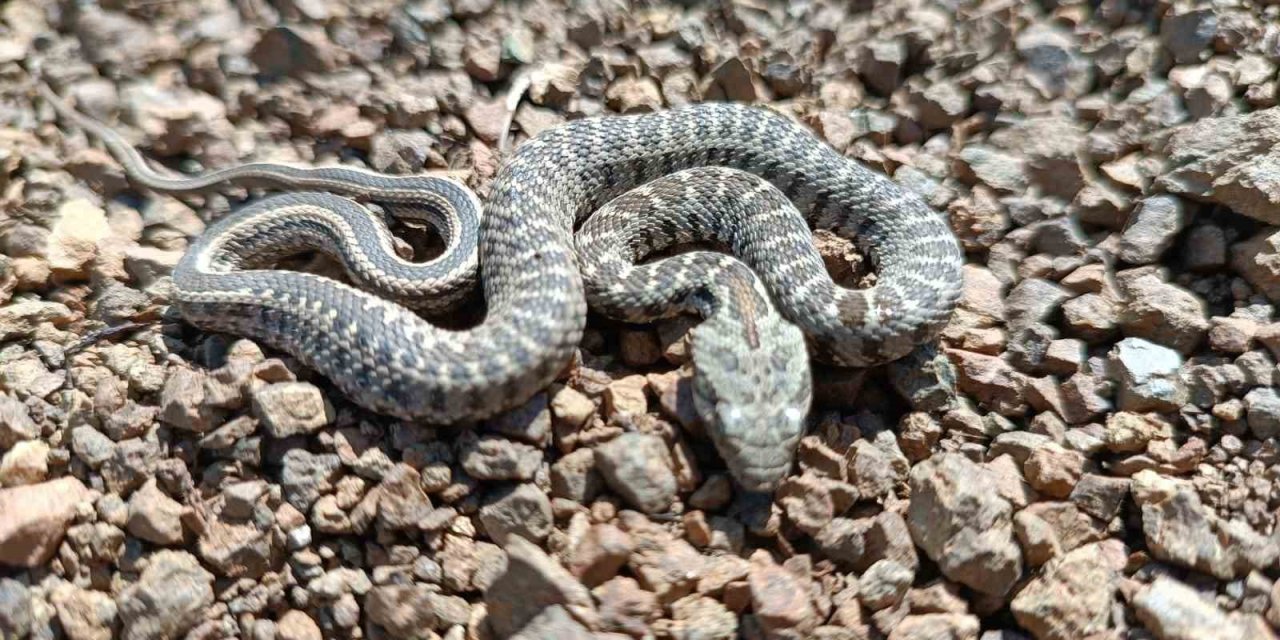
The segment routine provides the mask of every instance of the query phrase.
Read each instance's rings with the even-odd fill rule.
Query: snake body
[[[369,210],[338,197],[312,193],[276,196],[218,222],[196,241],[175,270],[176,305],[186,318],[202,328],[238,332],[264,341],[291,354],[326,377],[358,404],[389,415],[443,424],[486,418],[518,405],[551,382],[571,359],[583,332],[587,309],[583,280],[575,256],[574,229],[599,208],[632,189],[668,175],[673,185],[698,175],[683,170],[716,166],[740,169],[764,179],[813,225],[855,238],[877,263],[877,286],[863,290],[843,290],[818,277],[813,249],[795,253],[808,234],[780,228],[742,229],[745,220],[767,223],[770,217],[743,217],[727,232],[757,248],[758,255],[743,257],[753,267],[772,262],[775,267],[738,291],[770,296],[782,315],[808,329],[815,350],[837,364],[865,367],[899,357],[936,334],[957,302],[961,287],[961,252],[945,221],[915,196],[885,178],[844,157],[788,118],[762,109],[732,104],[701,104],[641,115],[588,118],[548,130],[517,148],[492,185],[478,228],[478,258],[487,314],[480,325],[459,332],[434,326],[399,302],[398,286],[384,286],[394,259],[385,240],[368,240],[383,231]],[[301,181],[267,164],[253,172],[190,178],[143,179],[139,182],[158,191],[182,191],[247,180],[290,189],[325,189],[374,202],[395,188],[369,190],[379,182],[362,171]],[[271,247],[299,248],[313,242],[334,252],[362,286],[372,281],[385,298],[311,274],[261,270],[255,250],[278,256]],[[431,215],[461,222],[440,223],[451,249],[427,267],[434,278],[467,280],[467,197],[428,195],[408,186]],[[728,386],[750,383],[735,375],[742,358],[707,340],[702,361],[721,365]],[[681,212],[684,199],[650,200],[656,210]],[[724,430],[716,442],[734,445],[742,430]],[[667,224],[694,224],[698,216],[672,215]],[[780,426],[764,422],[751,428],[770,435]],[[132,178],[155,172],[125,163]],[[633,198],[613,206],[626,212],[638,206]],[[432,184],[423,191],[442,187],[447,195],[459,186]],[[752,403],[772,401],[766,394],[746,397]],[[653,281],[648,289],[671,287],[671,282]],[[769,415],[747,405],[744,414]],[[62,116],[72,110],[53,100]],[[775,461],[753,466],[772,470]],[[102,138],[104,132],[77,123]],[[741,456],[759,455],[746,446]]]

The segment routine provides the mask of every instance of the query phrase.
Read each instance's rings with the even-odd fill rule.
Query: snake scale
[[[584,331],[588,301],[609,315],[637,322],[689,311],[705,316],[692,338],[695,403],[729,469],[746,489],[771,490],[787,474],[808,408],[810,389],[806,343],[818,357],[839,365],[867,367],[901,357],[939,332],[960,296],[962,253],[945,220],[915,195],[835,151],[802,126],[768,109],[712,102],[647,114],[585,118],[548,130],[518,147],[494,180],[483,209],[467,189],[443,178],[386,175],[353,169],[244,165],[189,178],[158,175],[117,133],[73,110],[45,87],[43,92],[61,116],[102,139],[138,184],[162,192],[202,191],[227,185],[257,185],[292,191],[262,200],[217,222],[192,244],[173,273],[178,310],[194,325],[259,338],[325,375],[357,404],[389,415],[441,424],[483,419],[520,405],[551,382],[571,360]],[[854,239],[877,266],[875,286],[855,291],[834,285],[813,246],[810,226]],[[383,220],[355,201],[379,203],[393,215],[415,217],[433,224],[448,244],[444,255],[423,264],[400,259]],[[321,250],[339,259],[360,289],[315,275],[267,269],[273,260],[304,249]],[[475,282],[478,274],[486,306],[485,319],[475,327],[452,331],[432,324],[413,311],[444,312]],[[737,257],[698,251],[643,264],[652,252],[694,240],[719,243]]]

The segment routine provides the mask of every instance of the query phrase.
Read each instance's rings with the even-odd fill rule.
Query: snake
[[[720,390],[699,393],[714,441],[737,479],[747,488],[775,488],[789,463],[807,404],[807,382],[761,386],[760,370],[772,381],[808,376],[797,368],[797,327],[814,355],[839,366],[870,367],[902,357],[940,332],[961,296],[963,256],[946,220],[915,194],[832,148],[800,123],[770,109],[735,103],[698,103],[649,113],[582,118],[547,130],[519,145],[499,169],[482,206],[463,186],[443,178],[383,175],[351,168],[301,168],[260,162],[193,176],[161,176],[113,130],[71,109],[46,87],[45,94],[59,115],[106,142],[133,181],[161,193],[195,192],[230,184],[261,184],[291,192],[269,197],[215,222],[192,243],[173,271],[174,305],[196,327],[250,336],[282,350],[327,378],[357,405],[398,418],[443,425],[483,420],[523,405],[571,364],[587,324],[587,293],[574,234],[598,209],[626,219],[649,219],[662,228],[637,244],[640,248],[705,235],[709,216],[694,210],[701,204],[754,201],[741,215],[725,215],[713,236],[736,246],[746,270],[702,258],[719,273],[702,277],[703,284],[719,282],[720,302],[698,302],[707,292],[702,286],[684,306],[703,313],[694,372]],[[853,240],[875,263],[876,283],[858,290],[832,284],[812,246],[809,229],[826,229]],[[447,250],[436,259],[418,264],[396,256],[384,221],[363,204],[385,206],[394,216],[409,210],[441,231]],[[306,247],[328,252],[340,261],[359,287],[311,274],[262,268],[275,257]],[[431,323],[419,311],[446,312],[478,278],[486,311],[478,325],[459,329]],[[641,293],[679,289],[670,277],[699,259],[686,258],[636,281]],[[770,349],[734,353],[753,332],[788,350],[782,356],[764,357]],[[737,170],[752,177],[732,179],[711,169]],[[649,317],[638,298],[631,315]],[[619,258],[634,261],[643,251]]]

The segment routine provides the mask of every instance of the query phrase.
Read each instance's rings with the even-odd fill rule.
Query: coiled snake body
[[[545,132],[517,148],[494,182],[478,224],[475,200],[463,189],[442,179],[386,176],[345,169],[290,169],[262,164],[249,171],[198,178],[159,178],[110,130],[49,97],[60,113],[104,140],[135,180],[163,192],[197,190],[232,182],[250,182],[291,189],[322,189],[386,205],[394,215],[416,210],[441,231],[450,248],[436,261],[417,265],[394,257],[386,227],[365,208],[339,196],[310,192],[273,196],[217,222],[190,249],[174,272],[178,308],[194,325],[252,336],[288,352],[334,382],[354,401],[374,411],[441,424],[484,418],[516,406],[550,383],[570,360],[583,333],[588,305],[573,236],[575,228],[608,202],[604,215],[580,240],[594,302],[613,295],[613,314],[637,321],[665,315],[664,303],[709,316],[694,338],[695,380],[702,380],[699,405],[733,474],[749,489],[771,489],[785,475],[808,408],[809,382],[801,335],[778,314],[803,329],[816,353],[839,365],[868,366],[898,358],[937,333],[959,298],[962,260],[958,244],[940,215],[891,181],[843,157],[790,119],[762,109],[732,104],[703,104],[650,114],[583,119]],[[812,246],[805,222],[856,239],[877,263],[877,285],[860,291],[833,285]],[[440,311],[474,280],[477,256],[488,314],[477,327],[455,332],[430,324],[403,304],[431,308],[428,299],[443,300]],[[355,283],[376,289],[379,296],[311,274],[260,269],[276,257],[305,248],[325,250],[341,259]],[[743,260],[678,256],[667,266],[634,264],[650,251],[681,241],[719,240]],[[627,286],[600,285],[596,277],[630,276]],[[705,266],[711,274],[678,280]]]

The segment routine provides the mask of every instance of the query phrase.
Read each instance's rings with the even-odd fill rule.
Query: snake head
[[[732,475],[748,491],[772,492],[790,471],[799,438],[803,433],[812,395],[810,367],[804,337],[800,330],[780,316],[753,275],[748,289],[719,292],[714,308],[692,332],[690,348],[694,368],[693,403]]]

